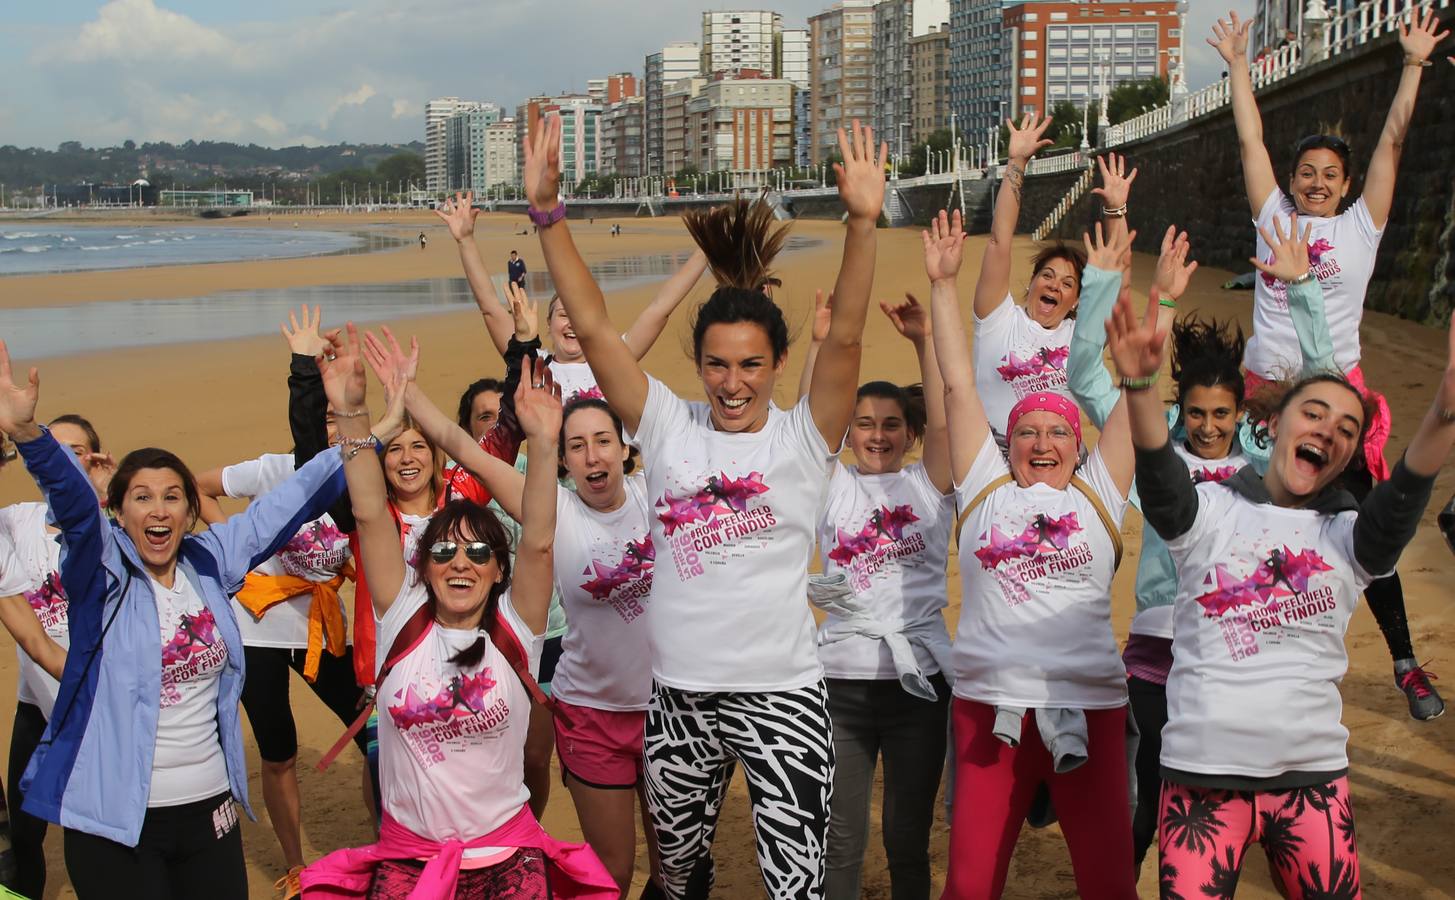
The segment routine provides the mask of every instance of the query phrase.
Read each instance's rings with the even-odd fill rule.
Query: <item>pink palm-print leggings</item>
[[[1161,898],[1233,898],[1247,850],[1256,842],[1263,846],[1272,878],[1287,898],[1337,897],[1352,900],[1361,896],[1359,866],[1347,777],[1308,787],[1270,791],[1241,791],[1201,788],[1164,781],[1161,793],[1159,832],[1159,882]]]

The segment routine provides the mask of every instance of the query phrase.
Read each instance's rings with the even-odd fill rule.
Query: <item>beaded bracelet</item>
[[[1102,207],[1102,213],[1104,217],[1113,218],[1120,218],[1127,216],[1128,207],[1125,203],[1121,206],[1116,208],[1112,208]]]

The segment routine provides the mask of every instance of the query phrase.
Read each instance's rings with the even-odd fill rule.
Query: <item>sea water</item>
[[[252,227],[46,226],[25,222],[0,222],[0,275],[46,273],[287,258],[351,252],[367,252],[391,246],[401,246],[403,242],[378,236],[368,237],[346,232]]]

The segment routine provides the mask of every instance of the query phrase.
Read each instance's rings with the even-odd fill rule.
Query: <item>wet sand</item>
[[[230,339],[43,360],[41,416],[77,411],[92,418],[113,452],[162,443],[200,470],[286,449],[287,349],[281,337]],[[1343,686],[1364,887],[1370,897],[1455,897],[1455,858],[1448,848],[1455,829],[1455,714],[1427,724],[1411,721],[1392,679],[1389,655],[1372,616],[1360,609],[1349,631],[1351,666]],[[218,290],[395,281],[460,275],[454,242],[432,213],[304,217],[300,227],[381,230],[407,237],[426,231],[429,246],[368,255],[0,279],[0,307],[197,296]],[[361,758],[349,751],[325,774],[312,767],[342,729],[300,680],[294,680],[292,701],[298,721],[305,852],[311,857],[371,838],[359,797]],[[1364,323],[1364,368],[1371,385],[1387,392],[1396,423],[1390,458],[1395,459],[1427,405],[1444,365],[1445,339],[1441,331],[1370,312]],[[475,313],[451,313],[392,321],[396,334],[418,334],[423,350],[420,383],[442,407],[450,409],[464,384],[503,369]],[[1435,527],[1433,506],[1401,566],[1416,649],[1437,670],[1452,670],[1455,611],[1447,578],[1455,563]],[[841,228],[835,223],[804,221],[794,231],[825,242],[781,258],[782,302],[797,330],[804,330],[816,287],[830,288],[839,264]],[[1060,830],[1023,831],[1005,895],[1010,898],[1071,898],[1076,891]],[[718,897],[761,897],[745,788],[735,780],[716,842]],[[594,260],[688,248],[690,242],[675,219],[622,221],[623,235],[612,239],[603,220],[571,224],[585,255]],[[895,299],[908,289],[928,300],[917,231],[880,231],[875,298]],[[688,313],[710,290],[705,280],[695,289],[644,363],[686,397],[699,393],[686,345]],[[256,753],[250,750],[251,788],[259,823],[244,823],[252,897],[267,898],[283,864],[263,808]],[[918,380],[913,354],[875,309],[865,336],[864,378]],[[502,272],[509,249],[519,249],[532,270],[544,268],[534,236],[515,236],[520,217],[482,214],[476,236],[492,272]],[[1250,329],[1251,293],[1218,290],[1230,273],[1210,269],[1198,272],[1180,307],[1222,317],[1235,315]],[[1127,558],[1114,584],[1114,626],[1123,638],[1133,610],[1132,589],[1141,522],[1133,511],[1126,523]],[[890,896],[876,803],[864,878],[864,897]],[[544,824],[559,837],[579,837],[570,799],[556,782]],[[655,291],[646,285],[609,296],[614,321],[624,328]],[[35,486],[18,466],[0,472],[0,504],[36,498]],[[1244,868],[1242,898],[1276,898],[1256,848]],[[59,831],[53,828],[47,845],[51,876],[47,897],[74,896],[65,882]],[[966,314],[984,238],[971,238],[960,290]],[[939,818],[930,847],[938,892],[946,865],[947,824]],[[790,401],[807,334],[798,334],[777,400]],[[13,691],[15,660],[8,648],[0,653],[0,696]],[[289,216],[217,222],[216,227],[288,226]],[[1031,243],[1017,246],[1016,285],[1028,278]],[[1140,883],[1142,896],[1156,896],[1155,863],[1148,861]],[[1455,468],[1438,480],[1436,506],[1455,490]],[[1144,290],[1155,260],[1137,257],[1135,285]],[[951,571],[951,629],[959,610],[959,578]],[[638,891],[647,871],[644,848],[638,859]],[[0,742],[9,743],[10,720],[0,720]],[[371,382],[371,405],[381,407],[381,391]],[[325,325],[341,323],[325,308]],[[23,365],[25,348],[10,348]],[[142,216],[131,224],[162,224]]]

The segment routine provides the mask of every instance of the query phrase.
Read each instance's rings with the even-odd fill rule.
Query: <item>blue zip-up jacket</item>
[[[1121,274],[1087,266],[1083,275],[1083,283],[1067,366],[1068,386],[1079,406],[1099,429],[1103,426],[1121,395],[1102,360],[1106,340],[1105,323],[1110,316],[1120,288]],[[1317,278],[1300,285],[1289,285],[1287,296],[1289,309],[1300,343],[1305,372],[1336,371],[1332,340],[1324,310],[1322,290]],[[1152,607],[1172,605],[1177,593],[1177,574],[1170,554],[1156,529],[1145,527],[1134,589],[1138,613]],[[1260,474],[1267,468],[1271,447],[1259,441],[1253,424],[1244,417],[1235,436],[1244,455]],[[1168,424],[1172,442],[1186,439],[1179,408],[1174,403],[1168,410]],[[1140,510],[1140,500],[1134,484],[1130,499]]]
[[[74,454],[45,431],[39,439],[17,444],[29,471],[43,492],[63,538],[60,576],[68,598],[71,642],[55,707],[41,742],[24,774],[25,811],[54,823],[131,846],[137,845],[147,810],[160,705],[162,667],[157,604],[138,551],[121,527],[101,513],[94,489]],[[253,502],[244,513],[182,540],[176,575],[188,579],[214,617],[228,652],[218,695],[217,724],[232,794],[248,814],[247,777],[238,709],[244,674],[241,636],[228,598],[240,588],[247,573],[276,552],[303,524],[322,515],[344,489],[340,453],[321,453],[275,490]]]

